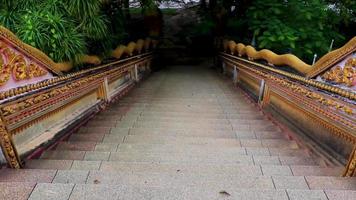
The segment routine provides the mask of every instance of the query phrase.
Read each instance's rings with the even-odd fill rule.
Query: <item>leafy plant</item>
[[[119,41],[123,36],[121,33],[116,35],[119,31],[125,29],[118,22],[122,22],[122,19],[113,18],[109,18],[107,14],[102,11],[102,2],[106,2],[99,0],[0,0],[0,24],[8,28],[21,38],[25,42],[42,50],[57,62],[63,61],[74,60],[83,54],[102,54],[112,49]],[[115,27],[117,23],[120,28]],[[114,17],[121,17],[117,15]]]
[[[74,23],[65,19],[62,15],[58,14],[53,14],[49,12],[41,11],[37,11],[25,10],[21,16],[19,20],[26,23],[20,23],[16,26],[17,34],[23,41],[42,50],[53,59],[58,62],[72,60],[76,60],[77,56],[85,52],[85,43],[84,39],[82,35],[76,31]]]
[[[298,0],[292,0],[281,2],[277,0],[255,0],[252,5],[248,10],[247,14],[247,18],[249,29],[253,34],[256,39],[258,48],[268,48],[280,53],[292,52],[305,60],[311,61],[314,53],[321,55],[327,53],[330,43],[332,39],[339,41],[344,39],[342,35],[338,33],[335,27],[337,21],[331,22],[328,17],[328,6],[323,1],[319,0],[302,1]]]

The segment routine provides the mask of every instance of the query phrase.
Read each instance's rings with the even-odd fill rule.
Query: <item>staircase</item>
[[[0,170],[0,199],[54,199],[58,200],[97,199],[236,199],[269,199],[304,200],[308,199],[337,200],[356,199],[356,178],[344,178],[340,177],[344,167],[336,166],[325,166],[323,160],[310,152],[301,143],[291,139],[281,128],[270,121],[237,89],[232,84],[211,70],[196,66],[175,66],[155,74],[135,89],[127,96],[100,113],[66,141],[62,141],[52,149],[45,151],[39,159],[27,160],[26,169],[17,170],[7,169]]]

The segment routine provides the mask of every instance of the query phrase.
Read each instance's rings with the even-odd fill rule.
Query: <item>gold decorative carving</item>
[[[350,134],[350,130],[344,129],[346,127],[340,127],[334,124],[330,123],[330,121],[326,120],[321,117],[321,115],[326,115],[327,111],[318,107],[313,106],[307,103],[303,103],[308,107],[304,108],[301,106],[301,102],[303,102],[303,98],[297,98],[296,100],[292,101],[290,96],[286,97],[285,93],[287,92],[284,90],[277,90],[275,89],[272,93],[271,95],[277,96],[282,99],[286,103],[301,111],[303,114],[303,116],[307,117],[311,120],[319,124],[331,132],[331,133],[347,142],[352,144],[352,145],[356,144],[356,136],[352,134]],[[336,121],[340,120],[340,118],[339,118],[334,115],[327,115],[328,119],[332,119]],[[348,123],[348,127],[353,130],[356,128],[352,123]],[[292,93],[288,94],[294,97],[296,97],[297,96]],[[313,111],[315,112],[310,112]]]
[[[26,44],[19,39],[18,40],[17,36],[3,26],[0,26],[0,37],[2,37],[7,41],[11,42],[14,46],[43,64],[47,68],[57,75],[61,75],[61,72],[57,71],[54,67],[56,63],[50,58],[45,54],[41,51],[27,44]]]
[[[319,81],[314,80],[310,79],[294,74],[281,70],[277,69],[261,64],[254,62],[241,58],[229,55],[229,54],[222,53],[222,56],[225,60],[230,62],[236,65],[236,62],[239,61],[249,64],[250,64],[251,68],[256,67],[260,68],[260,69],[256,71],[265,70],[270,73],[275,73],[286,77],[291,79],[313,87],[339,95],[343,97],[345,97],[351,100],[356,100],[356,94],[347,90],[337,87],[326,84]],[[234,59],[236,60],[231,60]]]
[[[247,56],[249,60],[260,60],[258,59],[266,60],[269,64],[274,65],[286,65],[291,67],[292,68],[305,75],[306,74],[312,69],[312,66],[305,63],[293,54],[287,54],[279,55],[269,50],[265,49],[258,51],[253,47],[248,45],[248,46],[243,45],[245,44],[239,43],[237,44],[233,41],[229,41],[225,46],[229,49],[229,53],[233,55],[236,53],[241,57],[246,55]]]
[[[140,39],[136,42],[136,46],[135,50],[136,50],[138,54],[140,54],[144,47],[145,41],[146,40]]]
[[[2,62],[2,67],[3,77],[1,80],[0,86],[5,84],[10,78],[10,73],[14,79],[14,80],[19,81],[27,79],[30,79],[34,77],[38,77],[43,76],[47,74],[47,71],[44,70],[40,67],[34,63],[30,63],[28,66],[26,63],[25,57],[22,55],[16,54],[15,51],[6,46],[7,45],[2,42],[0,42],[0,51],[5,57],[9,62],[7,63]]]
[[[268,81],[272,81],[279,84],[280,85],[293,91],[293,93],[297,93],[312,100],[317,103],[328,107],[339,112],[345,113],[346,114],[352,116],[354,115],[354,108],[353,108],[331,98],[326,97],[323,95],[315,92],[306,87],[302,87],[300,84],[294,83],[285,79],[277,77],[272,74],[264,72],[260,70],[258,70],[252,67],[245,66],[241,64],[238,63],[237,65],[246,69],[253,72],[254,73],[259,75]],[[345,121],[344,123],[345,123],[350,126],[350,122]],[[356,128],[352,123],[351,124],[352,126]]]
[[[128,66],[131,66],[135,64],[144,60],[150,60],[151,56],[151,53],[146,53],[140,55],[123,60],[120,60],[96,67],[83,70],[79,72],[70,73],[64,76],[61,76],[39,82],[34,84],[30,84],[22,87],[16,88],[11,89],[6,91],[0,92],[0,100],[2,100],[28,92],[53,85],[58,84],[59,82],[71,80],[84,75],[85,74],[91,74],[96,71],[104,69],[125,62],[125,64],[119,68],[124,69]],[[2,77],[0,73],[0,78]]]
[[[343,175],[343,176],[347,177],[351,177],[356,176],[356,144],[354,148],[353,149],[353,150],[350,155],[349,161],[345,169],[345,171]]]
[[[123,54],[124,54],[126,46],[122,45],[119,45],[116,49],[112,51],[111,56],[117,59],[120,59]]]
[[[2,150],[9,165],[12,168],[18,169],[21,168],[21,162],[16,150],[13,144],[10,133],[8,132],[4,123],[2,119],[0,117],[0,142]]]
[[[307,75],[308,78],[313,78],[325,71],[327,70],[345,57],[352,53],[356,51],[356,37],[353,37],[351,40],[342,47],[331,52],[325,55],[318,60],[313,66],[313,68]]]
[[[134,42],[130,42],[126,47],[124,52],[125,52],[127,55],[132,56],[134,51],[135,51],[136,47],[136,43]]]
[[[10,78],[11,73],[14,80],[19,81],[27,79],[30,79],[34,77],[38,77],[43,76],[47,74],[47,71],[44,70],[40,67],[34,63],[29,63],[31,64],[27,65],[26,60],[24,56],[19,54],[16,54],[14,50],[10,49],[6,44],[0,41],[0,52],[8,62],[4,62],[4,61],[1,55],[2,60],[0,62],[2,70],[1,69],[2,73],[0,80],[0,86],[4,85]]]
[[[1,86],[5,85],[10,78],[11,72],[11,68],[7,65],[5,63],[0,53],[0,86]]]
[[[347,60],[344,67],[338,66],[332,68],[321,76],[324,80],[339,84],[341,84],[345,85],[349,87],[356,85],[356,58],[351,58]]]

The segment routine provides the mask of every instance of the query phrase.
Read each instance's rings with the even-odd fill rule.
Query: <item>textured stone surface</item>
[[[328,167],[310,166],[291,166],[292,171],[295,176],[335,176],[339,176],[343,173],[344,169],[344,167]]]
[[[105,161],[109,159],[110,153],[111,152],[95,152],[97,151],[91,152],[89,151],[85,153],[85,155],[84,160],[91,161]]]
[[[76,170],[98,170],[100,167],[101,161],[78,161],[74,160],[71,169]]]
[[[53,181],[53,183],[85,183],[87,179],[89,172],[90,171],[69,170],[71,171],[65,170],[58,170],[58,171]]]
[[[328,200],[328,199],[325,194],[324,191],[320,190],[313,190],[315,191],[307,190],[287,190],[288,195],[290,200]]]
[[[34,183],[25,183],[17,182],[13,182],[11,183],[0,183],[0,199],[5,200],[27,200],[36,184]]]
[[[309,189],[308,185],[305,180],[304,177],[288,176],[274,176],[273,179],[274,184],[277,190],[278,189],[303,189],[307,190]]]
[[[292,174],[292,172],[289,166],[285,166],[271,165],[261,165],[262,169],[263,175],[268,176],[273,176],[271,175],[278,176],[291,176]]]
[[[35,169],[59,169],[61,170],[70,169],[72,165],[73,161],[74,160],[30,160],[26,162],[26,168]]]
[[[344,190],[326,190],[325,192],[329,200],[355,200],[356,198],[356,191]]]
[[[312,189],[331,190],[356,190],[356,178],[354,177],[349,178],[337,177],[332,177],[312,176],[307,176],[306,179],[310,188]]]
[[[41,183],[37,184],[30,197],[29,200],[67,200],[69,197],[71,193],[74,186],[74,184],[52,184]]]
[[[0,181],[3,182],[34,182],[32,183],[41,182],[46,182],[51,183],[56,173],[56,170],[52,170],[34,169],[23,169],[19,170],[11,169],[3,169],[1,170],[0,171]]]
[[[61,150],[63,151],[48,151],[43,154],[42,154],[41,158],[43,159],[47,159],[64,160],[81,160],[84,158],[85,152],[86,151],[65,151]]]

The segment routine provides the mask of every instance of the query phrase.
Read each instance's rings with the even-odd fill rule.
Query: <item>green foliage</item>
[[[124,29],[122,16],[118,15],[117,10],[109,13],[104,13],[102,9],[103,5],[101,0],[0,0],[0,24],[6,27],[15,33],[23,41],[42,50],[56,62],[74,60],[83,54],[89,54],[93,53],[98,54],[106,53],[119,43],[123,37]]]
[[[252,5],[248,10],[247,14],[247,18],[249,29],[255,37],[259,48],[267,48],[275,51],[281,53],[291,52],[306,60],[311,61],[314,53],[317,53],[319,56],[327,53],[331,40],[334,39],[337,41],[344,40],[343,36],[337,32],[336,25],[339,21],[337,20],[330,20],[330,11],[327,6],[323,1],[319,0],[302,1],[298,0],[289,0],[282,3],[277,0],[255,0]]]
[[[96,17],[99,14],[101,5],[100,0],[63,0],[68,10],[72,17],[73,17],[79,21],[87,20],[87,19]]]
[[[192,35],[208,35],[212,34],[212,30],[215,26],[215,24],[213,20],[209,19],[203,19],[202,21],[197,24],[196,25],[193,29],[192,33],[194,34]]]
[[[15,31],[14,28],[17,23],[18,15],[18,13],[17,13],[12,10],[10,10],[6,8],[0,8],[0,24],[6,27],[12,31]]]
[[[20,39],[29,44],[44,51],[48,55],[56,61],[61,61],[76,60],[77,56],[85,52],[85,42],[83,36],[75,30],[75,26],[73,22],[68,21],[62,16],[58,14],[54,14],[49,12],[25,10],[20,16],[19,20],[25,23],[18,23],[15,28],[17,30],[17,34]]]

